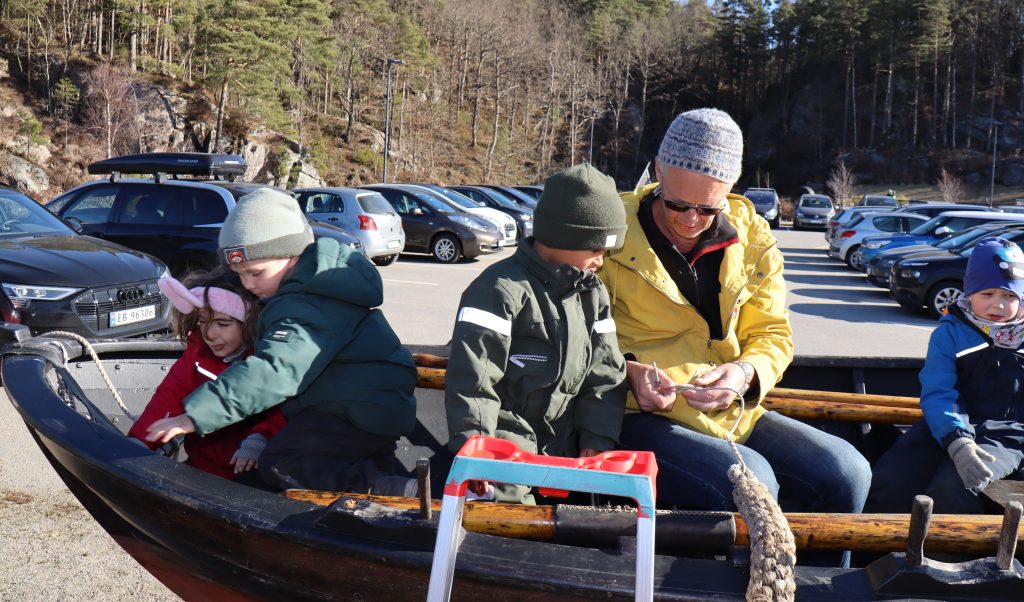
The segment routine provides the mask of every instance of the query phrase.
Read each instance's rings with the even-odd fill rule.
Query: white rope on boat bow
[[[41,336],[60,336],[70,338],[82,344],[85,350],[89,353],[96,365],[101,376],[111,392],[115,401],[124,414],[128,416],[133,422],[137,419],[127,408],[113,383],[101,362],[98,355],[87,339],[73,332],[63,331],[58,330],[45,333]]]

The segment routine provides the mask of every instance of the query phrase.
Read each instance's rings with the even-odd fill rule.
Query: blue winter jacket
[[[920,404],[930,431],[939,444],[945,447],[955,438],[964,436],[975,438],[975,426],[987,421],[1006,421],[1010,424],[1024,422],[1024,348],[1010,349],[995,346],[989,338],[966,320],[959,308],[953,305],[949,313],[941,318],[938,326],[931,336],[924,366],[919,375],[922,388]]]

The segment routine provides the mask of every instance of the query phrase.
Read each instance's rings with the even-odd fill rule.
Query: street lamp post
[[[388,163],[390,143],[390,125],[391,103],[391,71],[392,65],[399,64],[406,64],[402,60],[394,58],[386,58],[386,98],[385,119],[384,142],[383,173],[382,179],[385,184],[388,180]]]
[[[992,208],[994,201],[994,183],[996,167],[996,154],[998,143],[997,132],[998,128],[1001,123],[993,120],[993,149],[992,164],[990,184],[990,191],[989,204]]]

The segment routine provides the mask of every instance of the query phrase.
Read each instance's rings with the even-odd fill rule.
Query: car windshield
[[[806,196],[801,198],[800,202],[800,206],[806,208],[831,208],[831,203],[827,197],[816,197]]]
[[[537,200],[530,196],[520,191],[513,188],[504,188],[498,192],[511,198],[515,201],[530,208],[536,208]]]
[[[436,192],[458,206],[467,209],[473,209],[482,207],[482,205],[469,197],[458,192],[440,187],[429,186],[428,188]]]
[[[766,204],[774,201],[774,195],[768,191],[748,191],[743,195],[755,204]]]
[[[497,200],[500,205],[515,208],[530,207],[526,202],[520,202],[511,198],[507,195],[501,192],[492,189],[488,189],[485,194],[489,194],[493,198]]]
[[[365,213],[383,215],[383,214],[392,215],[397,215],[394,209],[380,193],[361,193],[357,195],[358,203]]]
[[[936,228],[948,221],[948,216],[940,215],[922,223],[910,231],[910,234],[915,235],[926,235],[931,233]]]
[[[867,206],[899,206],[899,202],[895,198],[887,196],[876,196],[867,195],[863,199],[861,204]]]
[[[975,227],[963,231],[955,235],[942,240],[934,244],[935,247],[942,249],[955,249],[970,243],[984,236],[991,234],[994,230],[990,228],[980,227]]]
[[[15,238],[28,235],[75,235],[75,231],[58,218],[30,198],[19,195],[5,195],[0,195],[0,238]]]
[[[438,213],[446,214],[459,213],[460,211],[448,204],[439,200],[426,192],[418,191],[412,191],[411,194],[422,203]]]

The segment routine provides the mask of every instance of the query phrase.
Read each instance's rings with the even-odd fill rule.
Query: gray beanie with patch
[[[568,250],[599,250],[620,248],[623,243],[626,230],[626,217],[623,203],[619,196],[613,179],[588,163],[584,163],[566,169],[551,176],[546,181],[534,213],[534,239],[552,248]]]
[[[314,239],[310,225],[295,199],[285,193],[268,188],[261,188],[240,198],[226,219],[219,235],[219,252],[224,262],[229,265],[258,259],[287,258],[299,256]]]
[[[699,173],[729,184],[734,184],[740,177],[742,164],[743,138],[740,128],[728,114],[720,110],[711,108],[701,108],[682,113],[676,117],[666,132],[659,149],[657,158],[661,167],[672,167]]]

